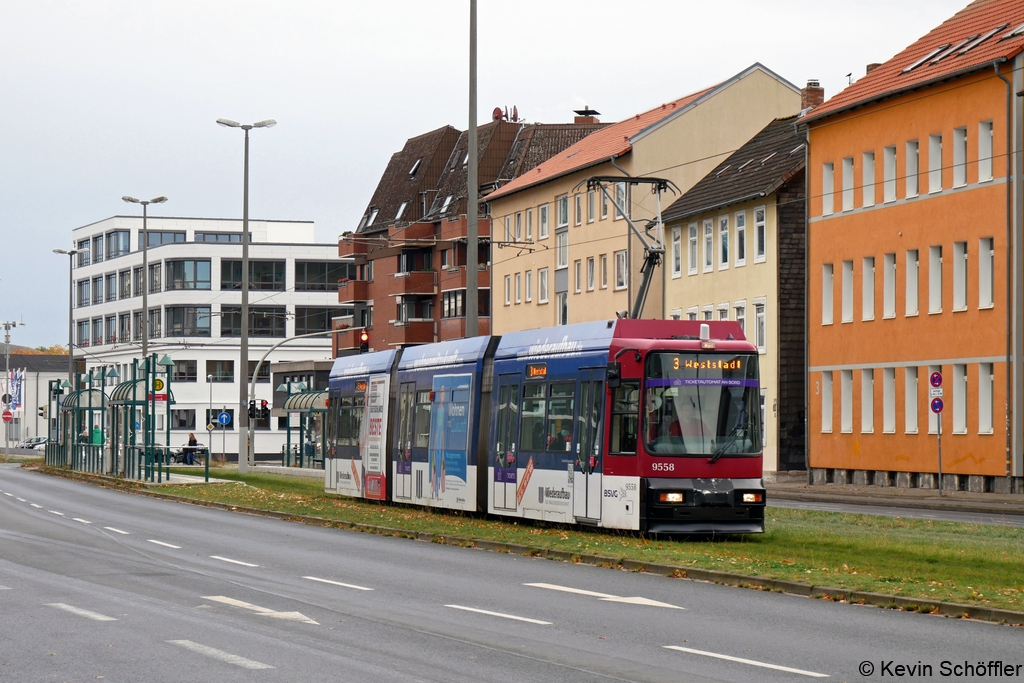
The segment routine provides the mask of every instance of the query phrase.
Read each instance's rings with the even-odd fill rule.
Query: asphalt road
[[[996,660],[1024,664],[1021,630],[990,624],[847,605],[797,597],[310,526],[142,497],[0,465],[0,680],[23,681],[533,681],[800,681],[827,677],[837,681],[886,680],[895,665],[930,665],[937,681],[943,659],[956,663]],[[872,676],[857,672],[863,661],[875,668]]]
[[[815,502],[790,500],[769,496],[768,506],[772,507],[871,515],[898,518],[919,519],[989,525],[1024,527],[1024,516],[1013,515],[941,510],[921,509],[880,505]]]

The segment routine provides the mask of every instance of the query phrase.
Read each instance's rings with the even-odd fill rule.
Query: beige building
[[[658,213],[658,198],[645,184],[618,183],[610,186],[611,202],[599,191],[588,190],[586,180],[592,176],[650,176],[668,179],[685,192],[776,117],[793,115],[800,110],[801,90],[763,66],[756,64],[724,82],[601,129],[492,193],[487,197],[493,222],[492,333],[610,318],[632,308],[645,251],[614,204],[622,206],[641,230]],[[648,318],[668,318],[664,293],[669,280],[664,267],[657,269],[641,316]],[[663,210],[675,197],[669,194],[659,197]]]
[[[765,472],[806,469],[805,434],[805,215],[805,133],[797,116],[774,120],[663,212],[667,245],[665,303],[670,318],[694,320],[728,320],[738,322],[759,351],[760,388]]]

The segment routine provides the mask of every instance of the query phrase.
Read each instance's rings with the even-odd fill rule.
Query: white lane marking
[[[165,642],[179,646],[189,650],[233,665],[252,670],[276,668],[273,666],[206,646],[187,640],[171,640]]]
[[[49,510],[50,513],[60,516],[65,516],[64,513],[57,511],[53,510]]]
[[[73,518],[73,521],[76,521],[85,524],[93,524],[89,521],[84,519],[78,518]]]
[[[358,590],[365,591],[371,591],[375,589],[366,587],[350,584],[335,581],[311,576],[305,576],[301,578],[309,580]]]
[[[617,596],[591,591],[545,583],[526,583],[525,586],[541,588],[564,592],[601,598],[614,598]]]
[[[170,548],[175,549],[179,549],[182,547],[175,545],[156,540],[152,539],[146,539],[151,543]]]
[[[826,674],[777,665],[705,651],[678,646],[664,646],[665,648],[734,662],[765,668],[803,675],[811,677],[822,678],[831,677]]]
[[[26,499],[18,497],[15,499],[21,502],[27,502]]]
[[[224,596],[204,596],[203,599],[251,610],[262,616],[268,616],[274,618],[297,621],[318,625],[319,623],[298,612],[281,612]]]
[[[97,621],[117,621],[117,619],[112,617],[86,610],[62,603],[49,603],[46,605]]]
[[[30,507],[31,506],[38,509],[42,509],[42,506],[39,505],[34,503],[30,503]]]
[[[129,535],[129,532],[124,531],[116,528],[111,527],[107,526],[109,527],[104,527],[104,529],[120,534],[125,535]]]
[[[4,495],[11,497],[13,497],[13,494],[6,492],[4,492]]]
[[[220,556],[210,556],[210,558],[231,563],[249,567],[259,567],[259,565],[245,562],[224,557]]]
[[[526,583],[525,586],[541,588],[551,590],[595,597],[603,601],[667,608],[676,609],[685,609],[685,608],[637,596],[631,597],[620,597],[608,594],[545,583]]]
[[[445,607],[487,615],[526,622],[541,625],[551,625],[552,622],[544,621],[497,612],[457,605],[449,604]]]
[[[5,586],[0,585],[0,590],[10,590],[10,588]]]

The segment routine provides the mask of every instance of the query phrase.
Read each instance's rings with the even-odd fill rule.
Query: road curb
[[[1016,505],[1009,507],[1000,507],[1001,503],[981,504],[970,501],[954,501],[949,503],[927,500],[911,500],[894,497],[875,497],[844,494],[819,493],[799,491],[778,490],[768,487],[766,491],[769,506],[772,499],[806,502],[858,505],[867,505],[881,507],[891,507],[903,509],[921,509],[933,511],[963,512],[984,514],[1024,516],[1024,507]]]
[[[398,529],[384,526],[339,520],[188,498],[151,490],[140,484],[105,476],[73,472],[56,468],[34,468],[41,473],[89,483],[98,483],[106,487],[160,499],[320,526],[329,527],[524,556],[656,574],[667,577],[790,594],[805,597],[959,618],[967,618],[1015,626],[1024,626],[1024,612],[926,599],[897,596],[802,583],[797,581],[745,575],[728,572],[656,563],[591,554],[577,554],[566,551],[486,540]]]

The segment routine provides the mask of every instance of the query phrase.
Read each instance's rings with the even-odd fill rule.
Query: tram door
[[[393,494],[396,499],[412,499],[412,473],[411,450],[413,441],[415,400],[416,396],[415,381],[401,384],[399,394],[399,432],[395,446],[395,480],[393,486]]]
[[[498,389],[497,430],[494,461],[490,463],[494,470],[492,498],[495,509],[512,510],[517,509],[517,498],[516,494],[517,482],[516,460],[517,450],[516,438],[519,430],[520,375],[500,375]]]
[[[604,374],[602,370],[582,370],[578,395],[580,399],[578,414],[576,456],[573,480],[573,511],[576,518],[596,521],[601,517],[602,483],[601,440],[602,407],[604,402]]]

